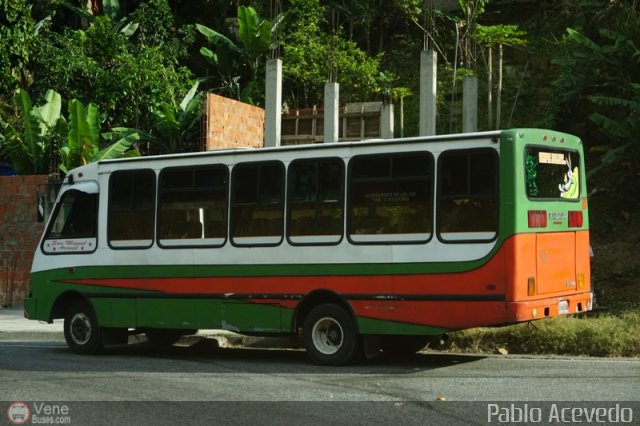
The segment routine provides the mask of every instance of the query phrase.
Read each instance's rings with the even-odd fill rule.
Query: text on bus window
[[[491,240],[496,236],[498,223],[498,155],[493,149],[467,151],[446,151],[439,158],[439,173],[438,232],[442,241]]]

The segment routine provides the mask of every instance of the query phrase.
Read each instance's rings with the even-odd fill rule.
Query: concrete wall
[[[19,304],[23,301],[30,289],[30,270],[34,252],[44,228],[43,224],[36,221],[36,193],[39,185],[46,185],[48,178],[45,174],[34,176],[0,176],[0,304],[7,306]]]
[[[261,108],[253,106],[235,100],[208,93],[206,103],[206,150],[246,147],[261,148],[264,144],[264,133],[265,111]]]

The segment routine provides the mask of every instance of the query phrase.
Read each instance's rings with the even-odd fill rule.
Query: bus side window
[[[179,167],[163,169],[160,175],[159,191],[158,234],[159,243],[162,247],[209,246],[221,247],[226,241],[228,170],[226,166],[214,165],[213,166]]]
[[[155,210],[155,173],[151,170],[133,170],[113,173],[110,178],[109,189],[108,234],[108,243],[115,248],[147,248],[152,245],[154,234]]]
[[[348,183],[348,233],[350,241],[357,243],[385,244],[390,242],[405,243],[426,243],[432,236],[433,160],[430,153],[420,152],[411,152],[391,155],[366,155],[354,157],[350,163]]]
[[[439,178],[438,217],[438,230],[440,237],[443,241],[466,241],[470,240],[483,241],[492,240],[497,235],[498,217],[498,154],[493,150],[481,150],[449,151],[442,154],[439,159]]]
[[[293,161],[289,167],[288,174],[289,189],[288,220],[288,238],[292,244],[336,244],[342,239],[344,218],[343,199],[344,167],[341,159],[323,159],[301,160]]]
[[[284,166],[278,162],[264,162],[260,163],[239,164],[233,168],[232,175],[231,230],[232,243],[239,245],[277,245],[282,241],[284,224]]]

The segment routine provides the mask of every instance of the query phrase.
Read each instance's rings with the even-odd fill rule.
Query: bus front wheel
[[[102,348],[102,340],[101,331],[98,325],[95,313],[90,303],[83,300],[74,303],[70,306],[65,315],[64,324],[64,334],[66,342],[72,352],[80,354],[93,354],[99,352]]]
[[[308,314],[303,325],[303,339],[306,351],[313,362],[323,365],[342,365],[353,359],[357,352],[358,338],[353,320],[349,314],[341,307],[331,304],[324,304],[316,307]]]

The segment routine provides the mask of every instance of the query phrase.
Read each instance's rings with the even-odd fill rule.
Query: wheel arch
[[[356,314],[350,302],[343,296],[334,291],[326,289],[318,289],[304,295],[295,308],[293,318],[291,329],[292,333],[297,334],[297,330],[303,326],[305,319],[310,312],[316,307],[323,304],[334,304],[341,307],[352,317],[357,334],[359,333],[359,329]]]
[[[95,310],[90,300],[84,295],[80,292],[76,290],[69,290],[59,295],[56,299],[52,307],[49,318],[50,323],[55,319],[59,319],[64,318],[65,315],[70,306],[79,301],[85,301],[91,306],[95,314]]]

